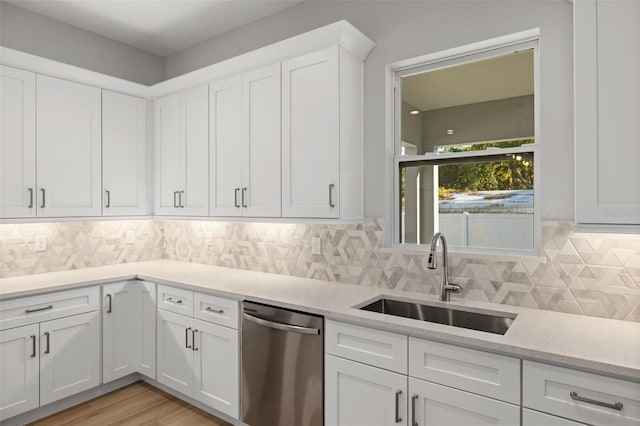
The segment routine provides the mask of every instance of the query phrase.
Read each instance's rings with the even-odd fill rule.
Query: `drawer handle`
[[[402,390],[396,390],[395,395],[395,423],[400,423],[402,422],[402,418],[400,417],[399,408],[399,403],[400,395],[402,394]]]
[[[170,297],[165,300],[172,303],[181,304],[184,302],[180,299],[174,301],[174,299]]]
[[[575,391],[571,391],[569,395],[574,400],[583,402],[604,407],[620,411],[623,409],[623,403],[621,402],[609,403],[596,400],[580,396]]]
[[[212,308],[213,307],[208,306],[204,309],[208,312],[209,312],[217,314],[223,314],[224,312],[224,310],[222,309],[217,310]]]
[[[50,305],[45,307],[34,309],[26,309],[25,312],[27,314],[43,311],[53,309],[53,307],[54,306]]]
[[[36,335],[34,334],[35,335],[31,335],[32,343],[32,353],[30,357],[33,358],[37,357],[36,356]]]

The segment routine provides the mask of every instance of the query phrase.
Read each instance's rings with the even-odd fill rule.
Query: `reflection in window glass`
[[[433,234],[439,231],[446,235],[451,246],[461,247],[528,250],[533,250],[534,176],[534,166],[532,152],[506,155],[499,154],[483,157],[460,158],[448,160],[424,160],[417,163],[401,163],[401,233],[401,243],[428,244]]]

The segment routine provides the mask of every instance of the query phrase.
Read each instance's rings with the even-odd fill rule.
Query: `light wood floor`
[[[156,426],[181,425],[198,426],[202,425],[215,426],[232,426],[227,423],[211,415],[143,382],[137,382],[120,389],[50,416],[33,423],[30,425],[44,425],[48,426],[67,425],[97,426],[118,425],[152,425]]]

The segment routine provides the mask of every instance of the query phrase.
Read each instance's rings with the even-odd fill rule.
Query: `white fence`
[[[474,213],[446,213],[439,215],[439,231],[446,235],[449,245],[461,247],[508,248],[533,250],[533,214]]]

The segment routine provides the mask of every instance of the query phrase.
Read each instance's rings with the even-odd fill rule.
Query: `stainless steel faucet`
[[[440,231],[433,236],[428,261],[428,268],[434,270],[437,268],[436,246],[439,239],[441,242],[443,255],[442,276],[440,291],[440,301],[450,301],[450,293],[458,293],[462,291],[462,286],[455,284],[450,284],[448,281],[448,251],[446,238]]]

